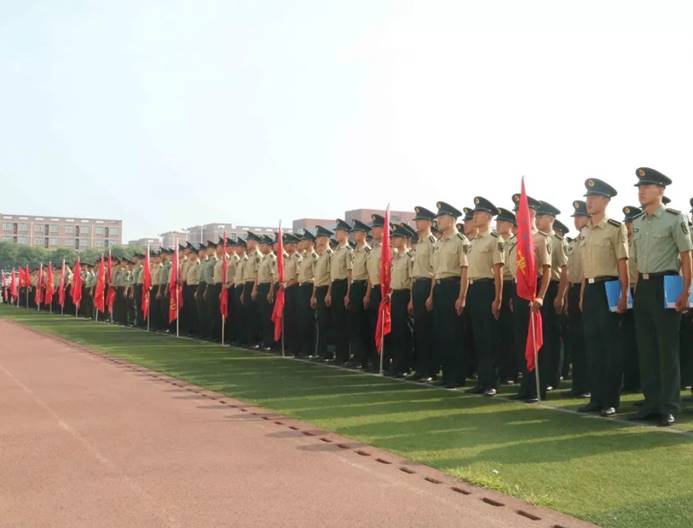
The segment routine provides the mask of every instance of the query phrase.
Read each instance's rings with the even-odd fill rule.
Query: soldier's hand
[[[491,308],[494,319],[498,320],[500,316],[501,305],[501,301],[496,299],[493,300]]]
[[[535,311],[539,311],[542,309],[543,305],[543,299],[539,297],[536,297],[532,302],[530,308],[531,306],[531,310]]]
[[[273,296],[271,292],[266,296],[268,304],[273,302]]]
[[[349,308],[350,301],[348,296],[345,296],[344,299],[344,304],[345,308]]]
[[[407,306],[407,309],[409,316],[413,316],[413,302],[411,301],[410,300]]]
[[[369,303],[369,296],[364,296],[363,301],[363,305],[364,309],[368,309]]]
[[[466,304],[466,300],[467,299],[458,297],[458,298],[455,302],[455,310],[458,316],[460,316],[463,312]]]
[[[621,295],[618,300],[616,312],[620,314],[626,313],[627,309],[627,296],[623,295]]]
[[[563,298],[557,296],[554,300],[554,310],[555,310],[557,314],[561,314],[563,310],[563,306],[564,302],[563,303]]]
[[[510,297],[509,302],[509,308],[511,312],[514,312],[514,302],[513,297]]]
[[[327,307],[331,306],[331,295],[329,294],[327,294],[324,299],[325,304]]]
[[[251,293],[251,298],[252,300],[256,300],[257,296],[257,291],[255,290],[254,289]]]
[[[310,299],[310,307],[313,309],[315,309],[317,304],[317,300],[316,297],[312,296]]]
[[[688,311],[689,307],[688,297],[687,292],[683,292],[679,296],[676,301],[676,310],[682,313]]]
[[[431,312],[433,309],[433,298],[430,294],[426,299],[425,303],[425,307],[427,311]]]

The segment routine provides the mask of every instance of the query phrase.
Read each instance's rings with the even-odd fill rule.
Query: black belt
[[[598,277],[585,279],[586,284],[590,284],[601,283],[616,280],[618,280],[618,277],[614,276],[600,276]]]
[[[359,280],[352,280],[352,284],[363,284],[367,283],[367,280],[365,279],[361,279]]]
[[[485,283],[492,282],[495,280],[492,278],[480,278],[478,279],[470,279],[469,282],[470,285],[477,283]]]
[[[435,283],[438,285],[446,283],[450,283],[455,281],[459,281],[460,277],[455,276],[457,277],[450,277],[438,279],[435,280]]]
[[[405,292],[409,293],[410,291],[410,289],[408,288],[400,288],[396,289],[393,289],[392,291],[393,293],[400,292]]]
[[[302,286],[300,287],[307,285],[313,286],[313,282],[311,281],[304,281],[306,282],[301,282],[300,281],[299,286]]]
[[[345,282],[348,280],[345,278],[343,279],[334,279],[333,278],[332,283],[340,283]]]
[[[678,275],[678,272],[674,271],[663,271],[665,272],[645,273],[640,273],[639,278],[641,280],[650,280],[660,278],[669,275]]]
[[[432,281],[432,278],[428,277],[414,277],[413,279],[412,277],[412,282],[421,282],[425,281],[430,282]]]

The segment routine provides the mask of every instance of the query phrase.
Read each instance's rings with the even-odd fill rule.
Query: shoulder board
[[[461,233],[457,233],[457,237],[461,240],[463,241],[467,241],[467,238]]]
[[[490,235],[495,238],[498,238],[499,237],[498,233],[494,232],[490,232]]]
[[[539,230],[538,232],[537,230],[537,233],[545,237],[549,237],[550,235],[547,233],[543,231]]]
[[[365,246],[364,249],[365,252],[368,253],[371,251],[371,247],[369,246]]]
[[[331,255],[335,252],[330,248],[327,248],[326,254]]]
[[[434,243],[436,242],[436,240],[435,236],[431,235],[429,235],[428,238],[429,242]]]
[[[607,222],[608,223],[613,226],[616,227],[620,227],[622,223],[613,219],[608,219]]]
[[[554,233],[555,238],[562,241],[564,238],[560,234],[556,233]]]
[[[681,213],[681,211],[670,208],[667,208],[666,211],[671,214],[678,215],[682,214]]]

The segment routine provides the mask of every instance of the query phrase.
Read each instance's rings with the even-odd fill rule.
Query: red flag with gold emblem
[[[170,297],[169,308],[169,324],[173,323],[178,317],[180,300],[179,271],[179,254],[178,243],[176,246],[174,257],[171,268],[171,274],[169,284],[169,293]]]
[[[277,272],[279,287],[276,296],[272,314],[272,320],[274,324],[274,340],[278,341],[282,334],[282,325],[285,301],[284,280],[284,256],[283,235],[280,221],[277,237],[278,248],[277,251]]]
[[[49,306],[52,302],[54,294],[54,274],[53,269],[52,262],[49,262],[48,269],[46,276],[46,282],[44,298],[44,304]]]
[[[71,291],[72,295],[73,302],[77,310],[79,309],[81,303],[82,295],[82,285],[81,267],[80,258],[79,255],[73,269],[73,278]]]
[[[380,266],[380,276],[381,298],[380,304],[378,308],[375,341],[378,353],[382,353],[382,349],[384,342],[384,337],[391,332],[391,310],[389,297],[391,290],[391,264],[392,258],[390,240],[390,211],[388,205],[384,218],[383,236]]]
[[[517,247],[517,295],[531,303],[536,297],[537,289],[537,277],[536,260],[532,228],[527,196],[523,177],[521,185],[521,191],[517,214],[518,230],[517,236],[518,240]],[[528,371],[531,372],[536,368],[535,359],[537,352],[543,346],[542,318],[539,310],[530,310],[530,318],[525,347],[525,357]]]
[[[221,290],[219,294],[219,301],[220,313],[225,321],[228,317],[228,290],[225,286],[228,271],[227,240],[226,234],[224,232],[221,274]]]

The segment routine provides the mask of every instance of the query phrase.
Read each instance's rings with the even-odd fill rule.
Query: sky
[[[563,211],[562,220],[569,225],[572,200],[581,198],[587,177],[602,178],[620,190],[609,211],[620,220],[623,205],[637,205],[635,168],[655,167],[675,181],[667,191],[674,207],[688,212],[693,191],[693,13],[690,2],[598,0],[449,1],[131,0],[0,0],[0,210],[4,213],[118,218],[124,220],[124,241],[209,222],[274,226],[301,217],[334,218],[355,207],[409,209],[419,204],[432,209],[440,199],[461,209],[479,195],[508,208],[524,174],[529,195],[548,201]]]

